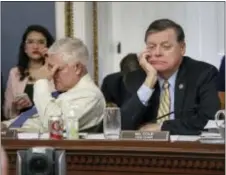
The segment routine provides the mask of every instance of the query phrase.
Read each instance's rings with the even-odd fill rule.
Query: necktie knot
[[[164,81],[163,85],[163,89],[168,89],[170,84],[169,83],[168,81]]]

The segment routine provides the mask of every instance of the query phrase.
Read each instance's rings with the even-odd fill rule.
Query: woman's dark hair
[[[24,49],[25,47],[26,37],[27,39],[28,34],[34,31],[40,33],[45,37],[47,42],[47,46],[48,48],[53,44],[54,40],[53,36],[50,33],[45,27],[38,25],[32,25],[28,26],[24,33],[22,37],[22,39],[19,50],[19,54],[18,56],[19,58],[17,66],[20,73],[20,79],[21,81],[30,74],[27,71],[29,63],[29,58],[27,54],[26,54]],[[43,63],[44,65],[44,61],[43,59]]]

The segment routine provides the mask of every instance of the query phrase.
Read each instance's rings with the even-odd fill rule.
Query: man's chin
[[[55,89],[59,92],[66,92],[67,90],[61,86],[55,86]]]
[[[157,66],[153,66],[156,71],[159,72],[164,72],[168,70],[169,69],[164,66],[159,65]]]

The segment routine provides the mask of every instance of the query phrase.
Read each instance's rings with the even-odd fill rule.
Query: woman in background
[[[42,26],[38,25],[32,25],[28,27],[23,35],[19,50],[19,58],[17,66],[11,69],[9,75],[6,88],[5,95],[4,112],[4,116],[8,119],[16,117],[19,114],[29,109],[33,106],[33,84],[37,76],[40,72],[39,68],[40,69],[43,65],[45,61],[44,59],[44,55],[48,48],[53,44],[54,40],[52,36],[48,30]]]

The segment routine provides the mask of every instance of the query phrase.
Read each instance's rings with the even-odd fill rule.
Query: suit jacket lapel
[[[158,80],[155,86],[155,90],[152,96],[149,101],[149,105],[151,106],[150,114],[150,118],[151,117],[155,116],[152,120],[156,122],[157,117],[158,113],[159,106],[160,100],[160,86]],[[155,105],[152,105],[153,104]]]
[[[186,76],[186,59],[188,58],[184,57],[181,65],[179,69],[178,74],[176,80],[175,87],[175,91],[174,95],[175,99],[174,104],[175,118],[180,115],[180,110],[182,109],[184,100],[185,91],[187,87]]]

